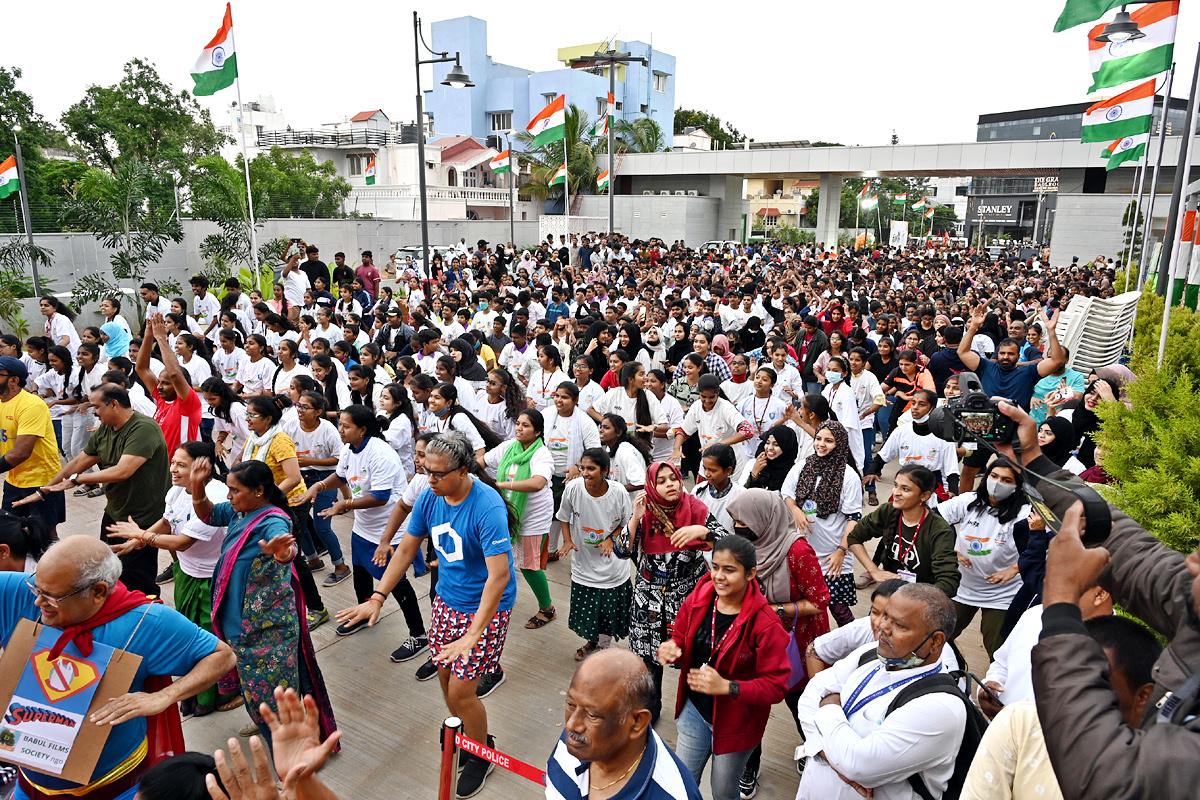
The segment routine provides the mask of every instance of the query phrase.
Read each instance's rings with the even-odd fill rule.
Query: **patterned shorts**
[[[493,617],[476,646],[465,656],[455,659],[449,667],[451,674],[463,681],[471,681],[498,670],[501,656],[512,612],[511,610],[500,611]],[[464,635],[471,625],[473,615],[459,612],[449,607],[439,597],[434,600],[432,608],[432,618],[429,634],[429,642],[433,654],[437,655],[445,646]]]

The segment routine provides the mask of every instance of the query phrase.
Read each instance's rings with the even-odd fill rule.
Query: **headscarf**
[[[817,432],[827,428],[836,440],[835,448],[828,455],[820,456],[815,453],[808,458],[802,468],[798,479],[795,499],[801,506],[805,500],[811,499],[816,503],[818,516],[825,517],[837,511],[840,504],[846,465],[850,455],[847,431],[838,421],[830,420],[818,425]]]
[[[667,351],[667,363],[674,365],[679,365],[685,356],[694,351],[694,347],[688,334],[690,330],[688,326],[684,324],[685,334],[685,339],[674,341],[672,345]]]
[[[796,527],[795,521],[782,498],[775,492],[754,488],[741,493],[727,506],[727,511],[757,535],[753,543],[758,556],[757,577],[761,582],[768,602],[788,602],[791,598],[791,583],[788,559],[791,548],[801,537]]]
[[[472,344],[465,339],[459,338],[451,341],[449,347],[460,352],[462,357],[456,368],[457,375],[470,382],[487,381],[487,372],[479,361]]]
[[[711,347],[712,351],[724,360],[727,366],[731,365],[733,355],[728,338],[723,334],[718,334],[713,337]]]
[[[780,490],[787,474],[796,461],[798,453],[798,440],[793,429],[785,424],[780,424],[768,430],[763,436],[756,453],[756,457],[764,452],[768,438],[774,437],[782,452],[776,459],[767,459],[767,464],[756,479],[756,486],[777,492]]]
[[[1098,377],[1107,380],[1111,385],[1115,384],[1114,390],[1114,396],[1128,404],[1126,385],[1136,380],[1135,374],[1125,366],[1120,364],[1114,364],[1107,367],[1096,368],[1092,370]],[[1120,388],[1119,392],[1115,390],[1115,386]]]
[[[1070,457],[1078,442],[1073,424],[1064,418],[1057,416],[1047,418],[1041,425],[1049,426],[1055,437],[1053,441],[1041,447],[1042,454],[1059,467],[1063,467]]]
[[[682,475],[678,467],[668,462],[661,461],[650,464],[646,472],[645,489],[646,509],[640,524],[642,550],[649,555],[680,551],[670,542],[670,538],[678,529],[691,525],[706,525],[709,512],[703,501],[682,488]],[[669,468],[680,482],[681,492],[679,499],[672,505],[657,492],[656,485],[657,477],[662,468]],[[691,542],[685,549],[709,549],[708,542]]]
[[[640,329],[635,323],[630,322],[620,326],[619,330],[624,331],[627,335],[629,339],[629,344],[625,349],[631,360],[636,360],[638,353],[645,348],[649,357],[653,355],[644,344]]]
[[[105,344],[105,352],[110,359],[118,357],[127,356],[131,339],[130,334],[116,322],[108,322],[101,326],[101,332],[107,336],[108,340]]]
[[[1086,468],[1095,465],[1094,454],[1095,444],[1092,438],[1101,426],[1101,421],[1095,410],[1087,406],[1087,391],[1084,398],[1073,412],[1071,421],[1074,431],[1075,440],[1079,445],[1078,459]],[[1104,381],[1109,385],[1114,397],[1119,397],[1122,390],[1120,381],[1115,379],[1103,377],[1097,377],[1097,381]]]

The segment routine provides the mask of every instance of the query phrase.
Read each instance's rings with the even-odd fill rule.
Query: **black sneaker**
[[[460,774],[464,769],[471,755],[465,750],[460,749],[458,759],[457,770]],[[493,736],[489,734],[487,737],[487,745],[489,749],[495,749],[495,741]]]
[[[390,657],[393,662],[400,663],[410,660],[428,649],[429,645],[427,636],[419,636],[417,637],[409,637],[399,648],[392,652]]]
[[[486,674],[480,679],[477,685],[476,694],[478,698],[485,698],[495,691],[505,680],[505,674],[501,668],[497,672]]]
[[[739,782],[739,795],[742,800],[750,800],[756,796],[758,788],[758,780],[761,770],[761,766],[757,769],[752,769],[748,764],[744,769]]]
[[[433,662],[430,656],[425,663],[416,670],[415,676],[418,681],[426,681],[438,676],[438,668]]]
[[[483,789],[487,777],[493,770],[495,766],[491,762],[476,756],[469,756],[467,763],[459,777],[457,785],[456,797],[461,799],[472,797],[477,794]]]
[[[338,626],[335,631],[338,636],[349,636],[367,627],[368,621],[364,619],[354,623],[343,623]]]
[[[156,576],[155,581],[157,585],[162,585],[172,583],[174,580],[172,565],[168,563],[168,566]]]

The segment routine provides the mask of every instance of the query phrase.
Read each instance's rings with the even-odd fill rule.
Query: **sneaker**
[[[798,775],[803,776],[807,760],[807,758],[803,757],[797,761],[796,767]]]
[[[477,794],[483,789],[487,777],[493,770],[495,765],[491,762],[475,756],[469,756],[468,761],[459,777],[455,796],[460,799],[472,797]]]
[[[505,674],[501,668],[498,672],[486,674],[481,677],[477,685],[476,694],[478,698],[485,698],[495,691],[505,680]]]
[[[855,586],[859,589],[865,589],[875,584],[876,582],[867,572],[863,572],[855,578]]]
[[[326,564],[321,558],[317,557],[318,558],[308,559],[307,564],[312,573],[316,573],[326,569]]]
[[[255,723],[251,722],[238,731],[238,735],[243,738],[249,738],[256,735],[261,735],[261,731]]]
[[[438,672],[438,668],[433,662],[431,657],[416,670],[415,676],[418,681],[427,681],[437,676]]]
[[[327,608],[323,608],[319,610],[309,610],[306,614],[307,627],[310,632],[324,624],[330,620],[330,614]]]
[[[348,568],[339,573],[336,570],[328,575],[323,582],[323,587],[327,588],[335,586],[347,579],[351,577],[353,571]]]
[[[761,766],[757,769],[752,769],[748,764],[743,771],[739,783],[739,791],[741,800],[750,800],[756,796],[758,788],[758,780],[761,770]]]
[[[457,767],[457,771],[461,773],[467,764],[471,755],[465,750],[460,749]],[[487,748],[495,750],[495,741],[493,736],[489,734],[487,737]]]
[[[399,648],[392,652],[390,657],[393,662],[400,663],[410,660],[428,649],[429,645],[427,636],[419,636],[417,637],[409,637]]]
[[[172,583],[174,580],[172,565],[169,565],[156,576],[155,581],[157,585]]]
[[[338,636],[350,636],[367,627],[368,621],[364,619],[354,623],[343,623],[338,626],[335,631]]]

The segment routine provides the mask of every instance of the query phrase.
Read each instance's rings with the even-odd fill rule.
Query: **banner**
[[[889,247],[902,248],[906,246],[909,232],[909,223],[905,220],[892,220],[890,226]]]

